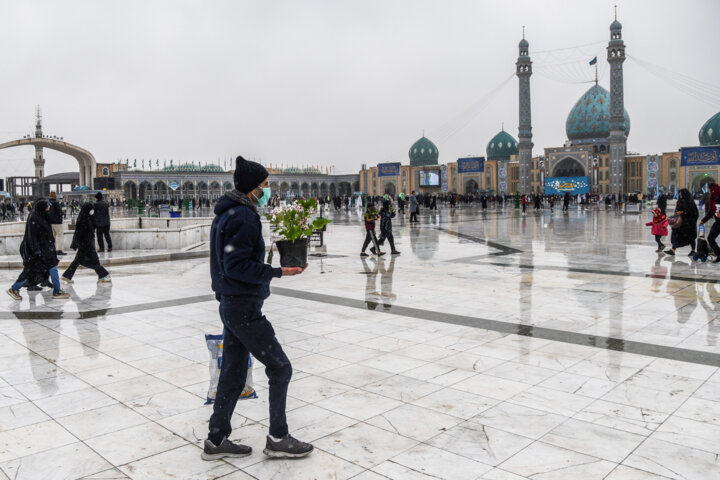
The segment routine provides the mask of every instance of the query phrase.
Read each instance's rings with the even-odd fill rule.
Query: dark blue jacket
[[[226,196],[222,196],[214,209],[216,216],[212,224],[210,238],[210,262],[213,292],[221,296],[247,296],[265,299],[270,295],[269,284],[273,277],[278,278],[283,274],[281,268],[274,268],[268,264],[264,263],[265,249],[260,218],[257,212],[250,207],[231,200]]]

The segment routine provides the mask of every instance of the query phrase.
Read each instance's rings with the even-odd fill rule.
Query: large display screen
[[[438,170],[432,170],[430,171],[419,171],[420,177],[420,186],[440,186],[440,178]]]

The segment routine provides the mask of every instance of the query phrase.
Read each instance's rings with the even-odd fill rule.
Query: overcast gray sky
[[[129,158],[213,162],[239,154],[273,164],[336,166],[336,172],[357,172],[361,165],[393,160],[408,163],[407,150],[423,133],[439,146],[441,164],[469,154],[484,155],[487,143],[502,127],[517,138],[517,78],[502,84],[513,75],[524,24],[535,68],[531,83],[535,154],[565,141],[565,117],[579,97],[592,85],[594,70],[586,64],[595,54],[599,57],[601,84],[609,89],[607,61],[604,52],[616,2],[629,57],[625,64],[625,104],[633,123],[627,148],[648,155],[697,144],[698,128],[720,109],[719,92],[700,85],[701,99],[687,95],[689,80],[679,76],[674,87],[662,80],[672,73],[652,74],[634,58],[692,77],[706,84],[719,85],[720,3],[716,0],[538,1],[418,0],[202,1],[0,0],[0,33],[3,55],[1,75],[0,142],[18,138],[34,129],[34,107],[41,104],[45,131],[91,151],[100,163]],[[33,174],[32,147],[0,151],[1,177]],[[46,150],[46,174],[77,169],[72,158]],[[549,52],[579,45],[584,47]]]

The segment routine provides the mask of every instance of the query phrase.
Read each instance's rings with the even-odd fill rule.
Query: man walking
[[[415,191],[413,189],[409,198],[409,204],[410,216],[409,223],[418,223],[417,216],[419,209],[419,204],[417,199],[415,195]]]
[[[265,365],[269,383],[269,433],[263,453],[273,457],[297,458],[307,456],[314,447],[289,435],[285,412],[287,392],[292,373],[292,367],[276,337],[272,325],[262,313],[263,302],[270,294],[269,283],[274,278],[301,274],[305,268],[292,267],[274,268],[264,262],[265,247],[260,219],[257,208],[265,205],[270,197],[267,178],[269,173],[263,166],[238,156],[233,180],[236,187],[218,200],[210,236],[210,266],[213,289],[220,304],[219,311],[224,327],[223,359],[212,416],[209,422],[209,435],[205,441],[202,456],[203,460],[214,460],[225,457],[243,457],[251,454],[251,447],[230,441],[232,415],[246,379],[249,354]]]
[[[56,192],[50,192],[49,197],[50,208],[49,213],[49,222],[51,226],[55,243],[56,255],[59,256],[64,256],[63,247],[64,232],[63,225],[63,220],[64,214],[61,206],[58,201]]]
[[[93,223],[96,230],[99,252],[104,252],[105,250],[104,240],[107,241],[108,248],[108,252],[112,252],[112,242],[109,231],[110,231],[110,220],[109,207],[108,203],[104,200],[101,192],[97,192],[95,196],[96,200],[94,207]]]

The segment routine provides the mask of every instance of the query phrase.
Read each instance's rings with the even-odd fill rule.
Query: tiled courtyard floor
[[[199,458],[212,406],[203,405],[208,385],[208,354],[203,335],[222,331],[211,289],[207,259],[114,266],[112,286],[96,285],[94,272],[80,270],[68,301],[52,301],[49,292],[22,292],[23,302],[0,299],[0,479],[289,479],[424,480],[428,479],[553,480],[720,479],[720,266],[692,263],[681,249],[675,259],[657,256],[643,215],[571,211],[569,215],[482,211],[467,206],[460,211],[421,216],[421,224],[413,227],[398,217],[394,230],[401,256],[361,259],[358,255],[364,234],[357,214],[337,213],[326,237],[327,257],[312,257],[309,270],[300,276],[276,280],[264,310],[294,366],[287,409],[291,433],[317,447],[309,458],[294,461],[270,460],[262,455],[268,420],[267,380],[261,367],[254,370],[259,399],[238,402],[232,437],[254,447],[253,455],[244,459],[206,462]],[[6,290],[19,271],[0,269],[0,280]]]

